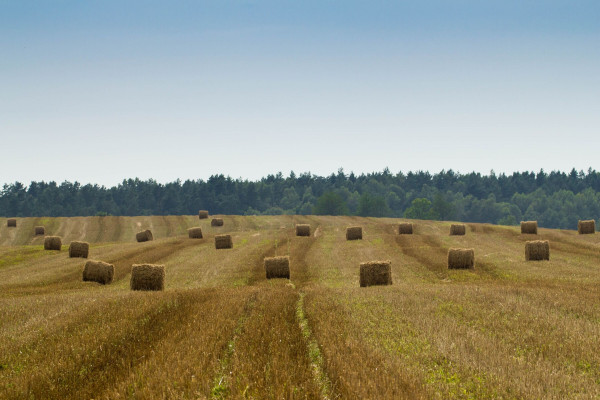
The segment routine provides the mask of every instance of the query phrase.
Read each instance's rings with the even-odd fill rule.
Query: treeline
[[[432,174],[423,171],[393,174],[387,168],[381,172],[357,175],[341,170],[326,177],[305,173],[298,175],[292,172],[285,178],[282,173],[270,175],[258,181],[235,179],[221,175],[214,175],[207,180],[179,181],[163,184],[150,180],[129,179],[114,187],[66,182],[33,182],[28,186],[18,182],[4,185],[0,197],[0,215],[7,217],[48,216],[130,215],[160,215],[195,214],[200,209],[206,209],[215,214],[262,214],[266,215],[285,214],[353,215],[383,217],[400,217],[494,223],[511,225],[523,220],[538,220],[542,227],[576,229],[578,219],[598,219],[600,215],[600,173],[590,169],[586,172],[573,170],[569,173],[557,171],[519,172],[508,175],[491,172],[488,176],[478,173],[460,174],[450,170]]]

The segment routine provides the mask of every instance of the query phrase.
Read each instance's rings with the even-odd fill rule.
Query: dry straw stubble
[[[153,240],[153,236],[151,231],[149,230],[145,230],[140,232],[139,231],[136,235],[136,238],[137,242],[142,242],[151,241]]]
[[[296,230],[296,236],[310,236],[310,225],[306,224],[298,224],[295,226]]]
[[[450,235],[465,235],[466,231],[466,228],[464,224],[452,224],[450,228]]]
[[[131,290],[154,291],[160,291],[164,290],[165,270],[164,265],[144,264],[132,264],[130,286]]]
[[[224,222],[222,218],[213,218],[211,221],[211,226],[214,227],[218,227],[223,226]]]
[[[44,240],[44,249],[47,250],[61,250],[62,245],[62,241],[61,237],[57,236],[46,236]]]
[[[525,257],[526,261],[534,261],[549,260],[550,252],[549,241],[545,240],[538,240],[534,241],[527,241],[525,244]]]
[[[391,264],[390,260],[385,261],[373,261],[360,263],[360,286],[364,287],[376,285],[392,285]]]
[[[267,279],[277,278],[281,278],[290,279],[290,273],[289,256],[279,256],[277,257],[268,257],[264,259],[264,265]]]
[[[521,234],[537,234],[538,226],[538,225],[537,221],[521,221],[520,225],[521,229]]]
[[[358,226],[354,226],[356,227],[347,227],[346,232],[346,240],[362,240],[362,227]]]
[[[97,282],[103,284],[108,284],[112,283],[114,275],[114,265],[102,261],[92,260],[88,260],[84,266],[83,275],[83,281],[90,281]]]
[[[215,238],[215,248],[218,249],[229,249],[233,248],[233,244],[231,236],[232,235],[226,234],[222,235],[216,235]]]
[[[411,223],[400,223],[399,226],[399,234],[413,234],[413,224]]]
[[[595,220],[579,220],[578,223],[578,233],[581,234],[594,234],[595,232]]]
[[[452,248],[448,250],[448,269],[465,269],[474,267],[474,249]]]
[[[188,237],[194,239],[201,239],[203,238],[202,229],[199,227],[195,227],[193,228],[189,228],[188,231]]]
[[[80,241],[72,241],[69,246],[69,257],[73,258],[76,257],[86,258],[88,257],[89,249],[89,243]]]

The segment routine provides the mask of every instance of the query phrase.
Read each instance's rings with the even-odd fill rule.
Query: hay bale
[[[538,226],[538,225],[537,221],[522,221],[520,222],[521,230],[521,234],[537,234]]]
[[[310,225],[306,224],[296,224],[295,229],[296,227],[296,236],[310,236]]]
[[[360,264],[360,287],[364,287],[376,285],[392,285],[391,266],[391,261],[387,261],[378,261],[364,262]]]
[[[280,256],[278,257],[268,257],[264,259],[264,265],[267,279],[278,278],[282,278],[289,279],[290,277],[289,256]]]
[[[193,228],[188,229],[188,236],[189,238],[198,239],[203,239],[202,230],[200,227],[195,227]]]
[[[114,275],[114,265],[100,261],[90,260],[85,263],[83,274],[83,281],[90,281],[97,282],[103,284],[108,284],[112,283]]]
[[[70,243],[69,250],[69,257],[73,258],[76,257],[86,258],[88,257],[89,247],[89,243],[80,241],[74,241]]]
[[[216,235],[215,238],[215,248],[218,249],[228,249],[233,248],[233,244],[232,240],[231,235],[227,234],[223,235]]]
[[[36,235],[45,235],[45,227],[43,226],[36,226],[34,229],[35,236]]]
[[[211,226],[214,227],[218,227],[223,226],[224,223],[222,218],[213,218],[211,221]]]
[[[164,289],[165,269],[164,265],[144,264],[134,264],[132,267],[130,285],[131,290],[156,291],[160,291]]]
[[[47,250],[59,250],[60,252],[62,245],[62,241],[61,237],[57,236],[46,236],[44,240],[44,249]]]
[[[457,269],[474,268],[474,249],[452,248],[448,250],[448,269]]]
[[[362,240],[362,227],[347,227],[346,232],[346,240]]]
[[[399,234],[413,234],[413,224],[411,223],[400,223],[399,226]]]
[[[17,225],[17,220],[15,219],[8,219],[7,222],[7,227],[16,227]]]
[[[466,231],[466,228],[464,224],[452,224],[450,228],[450,235],[465,235]]]
[[[595,232],[595,220],[579,220],[578,223],[578,233],[581,234],[594,234]]]
[[[525,257],[526,261],[549,260],[549,241],[545,240],[537,240],[533,241],[527,241],[525,245]]]
[[[209,212],[206,210],[199,210],[198,215],[200,220],[201,219],[207,219],[209,216]]]
[[[136,234],[136,238],[137,242],[142,242],[151,241],[153,240],[153,236],[151,231],[150,230],[146,230],[144,231],[139,232]]]

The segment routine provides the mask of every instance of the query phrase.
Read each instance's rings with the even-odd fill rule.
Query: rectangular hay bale
[[[165,270],[164,265],[144,264],[135,264],[132,266],[130,284],[131,290],[154,291],[160,291],[164,290]]]
[[[114,275],[114,265],[101,261],[92,260],[88,260],[84,266],[83,275],[83,281],[90,281],[97,282],[103,284],[108,284],[112,283]]]
[[[61,237],[57,236],[46,236],[44,239],[44,249],[47,250],[58,250],[60,251],[62,247],[62,241]]]
[[[7,219],[7,227],[16,227],[17,225],[17,220],[15,219]]]
[[[578,233],[581,234],[594,234],[595,232],[595,220],[579,220],[578,223]]]
[[[226,234],[222,235],[216,235],[215,238],[215,248],[218,249],[229,249],[233,248],[233,244],[231,236],[232,235]]]
[[[362,240],[362,227],[356,226],[354,227],[347,227],[346,232],[346,240]]]
[[[413,224],[411,223],[400,223],[399,226],[399,230],[398,230],[400,235],[405,234],[413,234]]]
[[[281,278],[290,279],[289,256],[279,256],[277,257],[270,257],[264,258],[264,265],[267,279],[277,278]]]
[[[145,230],[140,232],[139,231],[136,235],[136,238],[137,242],[142,242],[151,241],[153,240],[153,236],[151,231],[149,230]]]
[[[538,225],[537,221],[521,221],[520,224],[521,230],[521,234],[537,234],[538,226]]]
[[[452,248],[448,250],[448,269],[465,269],[474,267],[474,249]]]
[[[452,224],[450,228],[450,235],[465,235],[466,231],[466,226],[463,224]]]
[[[527,241],[525,244],[525,257],[526,261],[534,261],[549,260],[549,240],[536,240],[534,241]]]
[[[188,237],[194,239],[203,239],[202,230],[200,227],[195,227],[193,228],[189,228],[188,231]]]
[[[360,287],[364,287],[376,285],[392,285],[391,265],[391,261],[387,260],[388,261],[373,261],[360,263]]]
[[[222,218],[213,218],[211,221],[211,226],[214,227],[218,227],[223,226],[224,222]]]
[[[36,235],[45,235],[45,227],[43,226],[36,226],[34,229],[35,236]]]
[[[296,230],[296,236],[310,236],[310,225],[306,224],[296,224],[295,228]]]
[[[200,220],[201,219],[208,219],[209,215],[209,212],[206,210],[199,210],[198,215]]]
[[[87,258],[88,257],[89,249],[89,243],[80,241],[72,241],[69,246],[69,257],[72,258],[79,257],[83,258]]]

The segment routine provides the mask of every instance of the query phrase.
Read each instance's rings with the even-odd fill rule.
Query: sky
[[[274,1],[0,0],[0,185],[17,181],[74,181],[112,186],[127,178],[154,179],[160,182],[207,178],[216,173],[253,180],[279,171],[328,175],[340,168],[360,174],[388,169],[394,173],[420,170],[495,173],[520,171],[600,169],[600,1],[475,0],[433,1],[280,0]]]

